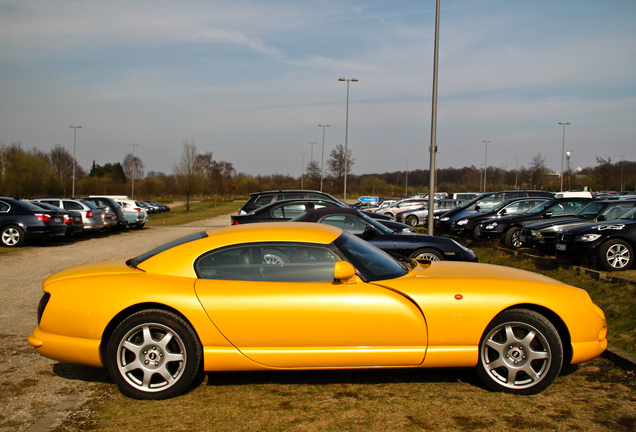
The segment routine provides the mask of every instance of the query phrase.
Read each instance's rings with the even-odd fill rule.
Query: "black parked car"
[[[452,222],[470,214],[487,211],[496,205],[509,199],[519,197],[543,197],[552,199],[554,196],[551,192],[536,190],[510,190],[504,191],[486,193],[465,202],[443,214],[440,218],[435,220],[435,229],[441,233],[450,233]]]
[[[38,240],[65,235],[66,230],[66,226],[63,220],[63,215],[61,212],[46,210],[29,202],[16,200],[17,199],[0,197],[0,240],[3,246],[10,247],[18,247],[23,245],[27,240]]]
[[[521,228],[527,225],[548,219],[557,219],[571,217],[577,212],[587,205],[593,199],[589,198],[560,198],[546,201],[522,214],[503,217],[495,220],[480,223],[477,234],[479,238],[499,240],[507,247],[515,249],[521,247],[521,242],[519,236]]]
[[[521,198],[511,198],[493,207],[487,211],[474,213],[457,219],[451,225],[451,234],[457,236],[461,236],[477,238],[477,233],[479,230],[479,224],[487,220],[496,219],[512,215],[521,214],[550,199],[543,197],[523,197]]]
[[[281,222],[290,220],[308,210],[328,207],[337,208],[349,208],[347,205],[339,201],[334,201],[326,199],[292,199],[288,200],[276,201],[258,208],[247,214],[231,215],[231,221],[232,225],[260,222]],[[414,232],[413,228],[407,225],[390,220],[386,215],[380,215],[370,212],[363,212],[394,231]]]
[[[81,213],[72,210],[68,210],[45,203],[33,201],[31,203],[46,210],[51,211],[62,213],[64,222],[66,226],[66,230],[65,235],[67,237],[75,236],[79,236],[83,234],[84,226]]]
[[[532,247],[547,253],[553,253],[555,247],[557,234],[561,231],[592,222],[611,220],[617,219],[635,207],[636,200],[614,200],[604,200],[592,201],[571,218],[544,221],[525,226],[520,230],[520,239],[524,247]]]
[[[452,239],[421,234],[400,232],[395,232],[363,213],[355,209],[339,208],[334,207],[308,211],[293,219],[291,221],[324,223],[338,227],[354,234],[386,252],[407,258],[435,260],[470,261],[477,262],[477,257],[473,252]]]
[[[293,199],[325,199],[333,201],[340,201],[328,194],[323,192],[312,190],[298,190],[290,189],[288,190],[273,190],[251,193],[248,200],[239,210],[239,215],[246,214],[251,212],[259,207],[278,201]]]
[[[589,223],[571,228],[563,231],[558,234],[555,248],[557,257],[566,259],[573,262],[581,263],[590,263],[608,271],[616,271],[627,270],[634,265],[634,251],[636,247],[636,208],[619,218],[611,221]]]

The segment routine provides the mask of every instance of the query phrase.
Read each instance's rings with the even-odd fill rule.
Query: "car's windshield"
[[[385,234],[392,234],[395,232],[389,228],[381,223],[377,222],[378,221],[374,219],[361,212],[359,212],[359,217],[375,227],[376,229]]]
[[[541,212],[543,210],[555,203],[554,201],[546,201],[527,211],[526,214],[537,214]]]
[[[146,260],[160,253],[177,246],[193,241],[203,238],[207,238],[207,234],[204,230],[203,232],[195,233],[175,240],[162,245],[149,251],[137,256],[131,260],[128,264],[133,267],[137,267],[141,263]]]
[[[343,232],[343,234],[333,243],[354,266],[358,271],[363,279],[368,282],[372,281],[397,278],[407,274],[409,270],[408,266],[400,262],[386,253],[367,242],[347,232]]]
[[[636,208],[626,213],[621,217],[619,218],[621,219],[636,220]]]
[[[577,211],[577,216],[582,218],[591,220],[595,218],[596,216],[606,205],[605,203],[597,202],[591,202],[583,208],[578,212]]]

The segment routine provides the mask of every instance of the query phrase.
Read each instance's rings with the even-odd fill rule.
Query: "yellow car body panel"
[[[43,355],[66,362],[103,366],[102,350],[112,328],[126,316],[140,309],[157,308],[172,310],[184,317],[194,329],[203,349],[205,371],[295,368],[412,367],[476,366],[478,359],[478,346],[487,326],[501,311],[516,307],[534,309],[562,322],[557,326],[569,344],[574,364],[600,355],[606,347],[606,324],[602,311],[592,303],[586,292],[543,276],[515,269],[474,263],[423,261],[405,276],[367,283],[357,276],[347,281],[322,283],[233,281],[197,279],[193,264],[196,258],[210,250],[234,244],[271,241],[302,242],[328,245],[341,235],[342,230],[321,224],[273,223],[243,225],[208,231],[209,236],[176,246],[150,257],[134,268],[119,260],[78,266],[57,273],[44,281],[43,290],[52,294],[38,326],[28,340]]]

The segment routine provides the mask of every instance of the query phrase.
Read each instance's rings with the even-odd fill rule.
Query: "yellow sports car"
[[[576,364],[599,356],[607,346],[605,317],[585,291],[530,272],[485,264],[396,259],[355,236],[329,225],[296,222],[252,224],[222,228],[187,236],[129,260],[115,260],[73,267],[52,275],[43,284],[44,293],[38,309],[38,326],[27,340],[43,355],[64,362],[106,367],[124,395],[142,399],[165,399],[183,393],[203,371],[377,368],[475,367],[479,376],[492,390],[531,395],[549,387],[565,364]]]

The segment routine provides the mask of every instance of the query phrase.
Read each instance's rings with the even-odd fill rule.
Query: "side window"
[[[10,206],[6,203],[2,201],[0,201],[0,212],[8,212],[10,208]]]
[[[40,202],[47,204],[49,204],[57,207],[61,207],[60,204],[61,203],[57,200],[40,200]]]
[[[527,202],[523,201],[518,201],[514,203],[513,203],[506,207],[506,214],[508,215],[512,215],[521,213],[527,209]]]
[[[259,196],[254,202],[254,204],[258,206],[262,206],[271,202],[272,202],[273,195],[261,195],[263,196]]]
[[[78,203],[70,201],[63,201],[64,208],[68,210],[84,210],[84,208]]]
[[[341,259],[332,249],[326,246],[295,243],[264,243],[249,245],[233,246],[208,252],[197,259],[195,263],[195,272],[199,278],[221,280],[242,280],[272,282],[334,282],[334,263]]]
[[[311,199],[329,199],[323,195],[319,194],[309,193],[307,197]]]
[[[349,232],[353,234],[362,234],[366,228],[366,224],[354,215],[331,215],[327,216],[320,221],[320,223],[326,224],[338,227]]]
[[[300,199],[304,198],[304,194],[302,193],[286,193],[282,195],[282,199],[279,194],[279,200],[283,199],[287,200],[288,199]]]

